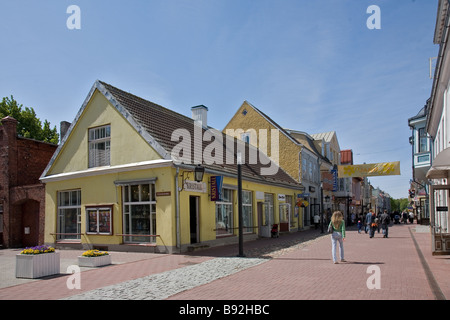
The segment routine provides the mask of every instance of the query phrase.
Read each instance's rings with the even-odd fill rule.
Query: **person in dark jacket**
[[[388,238],[388,232],[390,221],[391,221],[390,216],[387,212],[387,210],[384,210],[380,217],[380,221],[383,234],[383,238]]]
[[[375,221],[376,217],[376,215],[371,208],[366,216],[366,222],[368,229],[370,238],[373,238],[374,236],[375,230],[377,227],[377,225]]]

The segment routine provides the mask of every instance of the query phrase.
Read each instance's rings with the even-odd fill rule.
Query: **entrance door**
[[[450,185],[430,185],[430,222],[432,238],[432,254],[435,255],[450,255],[450,232],[449,228],[450,222],[449,208],[450,202]]]
[[[37,246],[39,239],[39,202],[33,200],[29,200],[24,203],[21,207],[22,213],[22,245],[25,247]]]
[[[260,233],[259,235],[262,237],[271,237],[271,234],[272,226],[274,222],[273,207],[273,198],[270,197],[273,195],[267,195],[266,193],[266,198],[264,198],[268,201],[258,203],[258,222]]]
[[[199,241],[199,227],[198,223],[199,219],[199,197],[197,196],[190,196],[189,200],[190,206],[189,212],[190,218],[190,240],[191,244],[198,243]]]
[[[262,236],[263,230],[263,202],[257,202],[257,210],[258,230],[258,234],[261,238],[263,235]]]

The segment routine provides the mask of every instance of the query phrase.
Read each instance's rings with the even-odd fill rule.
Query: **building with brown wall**
[[[17,136],[17,120],[9,116],[1,119],[0,132],[0,245],[7,248],[32,246],[44,244],[45,198],[45,188],[39,179],[57,147],[56,145]]]

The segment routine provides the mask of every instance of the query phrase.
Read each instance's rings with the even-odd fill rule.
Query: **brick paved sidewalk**
[[[126,253],[116,252],[111,252],[113,265],[96,268],[82,268],[81,277],[81,289],[67,289],[67,281],[72,274],[67,274],[63,268],[61,268],[61,275],[29,280],[26,283],[3,288],[0,288],[0,300],[55,300],[114,284],[139,278],[186,266],[192,263],[199,263],[213,258],[209,257],[193,257],[181,255],[147,254],[143,253],[139,254],[132,254],[130,258],[126,257]],[[61,251],[66,256],[72,255],[75,259],[77,254],[75,250]],[[122,263],[114,264],[116,258]],[[77,260],[72,259],[75,265]],[[121,262],[126,259],[130,262]]]
[[[413,300],[433,300],[438,298],[430,286],[428,278],[414,244],[415,239],[424,255],[443,294],[450,299],[450,283],[449,279],[450,266],[448,257],[432,257],[430,249],[431,237],[429,233],[420,233],[413,231],[417,225],[392,225],[389,231],[390,237],[386,239],[377,233],[371,240],[367,234],[349,230],[345,244],[345,263],[333,264],[331,258],[331,243],[330,236],[324,237],[308,246],[292,250],[265,263],[227,277],[173,296],[169,299],[194,300],[259,300],[347,299],[357,299],[361,300],[378,299]],[[379,270],[380,278],[380,289],[369,289],[367,283],[374,284],[375,273],[371,268]]]
[[[262,256],[268,258],[267,262],[260,265],[196,288],[174,295],[169,299],[204,300],[251,300],[255,299],[278,300],[305,299],[424,299],[431,300],[436,298],[436,288],[432,289],[429,278],[423,267],[415,246],[414,238],[429,267],[442,295],[450,298],[450,260],[449,256],[435,257],[431,255],[430,234],[415,232],[416,225],[393,225],[390,230],[390,239],[383,239],[381,234],[376,234],[372,240],[365,234],[359,234],[355,231],[348,231],[345,243],[346,258],[348,262],[334,265],[331,260],[331,242],[328,235],[321,235],[319,230],[311,230],[282,235],[276,239],[262,239],[244,243],[244,253],[248,257]],[[67,290],[66,282],[69,276],[62,274],[57,277],[48,277],[22,284],[0,289],[0,300],[18,299],[55,300],[98,288],[202,262],[220,256],[235,256],[238,252],[237,245],[212,248],[190,254],[141,254],[128,261],[123,257],[121,264],[82,271],[82,290]],[[381,289],[367,289],[366,281],[372,275],[366,272],[372,265],[380,268]],[[66,257],[74,252],[64,251]],[[123,256],[127,254],[116,253]]]
[[[169,255],[163,254],[141,253],[111,252],[113,265],[97,268],[81,268],[82,273],[81,280],[81,289],[71,290],[67,288],[67,281],[70,275],[66,273],[67,267],[72,264],[77,264],[77,257],[83,252],[76,250],[59,250],[61,257],[61,275],[36,279],[16,279],[14,274],[15,264],[15,255],[21,251],[13,249],[0,251],[0,300],[55,300],[86,292],[95,289],[167,271],[203,262],[216,257],[236,256],[238,252],[237,244],[211,248],[189,254],[177,254]],[[245,248],[255,256],[265,255],[270,252],[280,250],[286,246],[312,239],[320,235],[319,230],[308,230],[284,235],[279,238],[260,239],[255,241],[245,242]]]

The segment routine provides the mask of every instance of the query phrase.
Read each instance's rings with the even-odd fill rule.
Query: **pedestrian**
[[[369,231],[370,238],[372,238],[374,237],[375,229],[377,229],[377,223],[375,222],[376,216],[376,215],[371,208],[369,211],[369,212],[366,217],[366,225]]]
[[[407,224],[408,215],[406,211],[407,210],[403,211],[402,216],[402,217],[404,224]]]
[[[361,220],[358,220],[357,224],[358,230],[359,235],[361,232],[362,224]]]
[[[390,216],[387,212],[387,210],[384,210],[384,212],[380,217],[381,227],[383,231],[383,238],[388,238],[388,233],[390,221],[391,221]]]
[[[369,212],[366,214],[365,219],[365,233],[367,234],[370,229],[370,225],[372,220],[372,214],[370,209]]]
[[[344,247],[343,242],[345,238],[345,225],[343,215],[340,211],[335,211],[332,216],[329,226],[333,231],[331,235],[332,247],[332,255],[333,261],[336,265],[338,263],[337,259],[336,250],[336,246],[339,242],[340,258],[341,262],[345,262],[344,255]]]
[[[381,226],[380,222],[380,218],[382,214],[380,210],[379,212],[375,219],[375,223],[377,224],[377,232],[380,233]]]
[[[318,214],[316,214],[315,213],[314,218],[315,229],[318,229],[319,221],[320,223],[320,218]]]
[[[409,214],[409,220],[412,225],[414,218],[414,213],[411,211]]]

